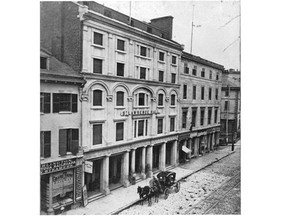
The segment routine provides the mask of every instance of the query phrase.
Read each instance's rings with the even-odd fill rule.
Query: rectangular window
[[[225,101],[224,110],[227,111],[229,110],[229,105],[228,101]]]
[[[48,60],[47,62],[47,57],[40,57],[40,69],[48,69],[47,64]]]
[[[204,100],[205,92],[205,88],[203,87],[201,87],[201,100]]]
[[[208,124],[211,124],[212,108],[208,108]]]
[[[192,127],[195,127],[196,125],[197,110],[197,108],[192,108]]]
[[[228,97],[229,97],[229,89],[228,87],[225,91],[225,96]]]
[[[103,34],[102,34],[95,32],[94,31],[93,42],[94,44],[103,46]]]
[[[164,81],[164,71],[159,71],[159,81],[162,82]]]
[[[192,73],[192,75],[196,76],[197,74],[197,66],[194,66]]]
[[[210,69],[209,75],[209,79],[212,79],[212,71]]]
[[[122,76],[123,78],[124,74],[124,64],[122,63],[117,63],[117,76]]]
[[[216,80],[219,80],[219,73],[217,73],[216,76]]]
[[[124,51],[125,51],[125,41],[120,39],[117,39],[117,50]]]
[[[146,68],[140,67],[140,79],[146,79]]]
[[[201,75],[201,77],[205,78],[205,68],[202,68]]]
[[[176,56],[172,56],[172,64],[176,64],[177,62],[177,61],[176,58],[177,60]]]
[[[147,27],[147,31],[148,33],[152,33],[152,28],[151,27]]]
[[[187,85],[184,84],[183,87],[183,99],[187,99]]]
[[[157,133],[159,134],[163,133],[163,119],[158,119],[158,128]]]
[[[147,48],[142,46],[140,46],[140,55],[146,57],[147,55]]]
[[[102,66],[103,60],[99,59],[93,58],[93,73],[97,73],[102,74]]]
[[[77,112],[77,94],[58,93],[57,93],[53,93],[53,113],[61,112],[62,111]]]
[[[94,90],[93,93],[93,106],[102,106],[102,91],[100,90]]]
[[[93,127],[93,145],[103,144],[102,143],[102,124],[94,124]]]
[[[216,88],[215,91],[215,99],[218,100],[218,88]]]
[[[145,94],[143,93],[139,93],[138,96],[138,106],[145,106]]]
[[[213,99],[212,98],[212,88],[209,88],[209,100]]]
[[[175,106],[176,95],[175,97],[174,93],[172,96],[171,94],[171,106]]]
[[[182,113],[182,128],[186,128],[187,116],[187,110],[183,110]]]
[[[140,136],[144,136],[144,120],[139,120],[138,123],[138,138]]]
[[[205,108],[201,108],[201,112],[200,115],[201,113],[200,120],[200,125],[203,126],[204,124],[205,110]]]
[[[176,83],[176,75],[177,74],[173,73],[171,75],[171,83]]]
[[[196,85],[194,85],[193,88],[193,99],[196,100],[196,96],[197,92],[196,89]]]
[[[42,157],[46,158],[51,157],[51,131],[41,131],[40,134],[40,149],[41,149],[40,153],[41,157]]]
[[[170,132],[175,131],[175,117],[170,117]]]
[[[184,72],[185,74],[189,74],[189,68],[187,63],[184,63]]]
[[[218,109],[216,108],[215,107],[214,114],[214,122],[216,125],[217,121]]]
[[[160,61],[164,61],[164,53],[163,52],[159,52],[159,59]]]
[[[116,123],[116,141],[120,141],[124,139],[124,122],[118,122],[120,123]]]
[[[76,155],[78,153],[79,141],[79,129],[60,129],[59,132],[59,152],[60,156],[64,156],[68,153],[66,152],[70,152],[74,155]]]
[[[45,93],[41,92],[40,95],[40,112],[43,113],[50,113],[50,107],[51,103],[50,98],[50,93]]]
[[[116,94],[116,106],[124,106],[124,92],[120,91],[119,90]]]
[[[164,95],[162,94],[158,94],[158,106],[163,106]]]

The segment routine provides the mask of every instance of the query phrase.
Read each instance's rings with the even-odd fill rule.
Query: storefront
[[[85,178],[85,186],[86,184],[88,198],[90,198],[99,194],[101,194],[100,188],[101,180],[102,159],[99,159],[91,161],[86,161],[85,164],[85,168],[90,165],[92,167],[85,169],[84,180]]]
[[[122,159],[122,155],[114,155],[109,158],[109,186],[110,190],[112,190],[118,188],[122,186],[121,181],[121,174],[122,168],[121,170]]]
[[[169,141],[171,142],[167,142],[166,145],[166,166],[171,166],[172,164],[172,156],[173,152],[172,152],[174,141]]]
[[[152,171],[154,172],[159,170],[160,154],[160,150],[161,146],[160,144],[158,145],[154,145],[153,148],[152,166]]]
[[[55,161],[41,164],[40,170],[41,174],[41,211],[51,214],[57,213],[61,211],[70,209],[72,205],[80,204],[82,200],[82,180],[81,176],[82,172],[82,165],[81,160],[77,161],[75,157],[74,159],[67,159],[59,161]]]

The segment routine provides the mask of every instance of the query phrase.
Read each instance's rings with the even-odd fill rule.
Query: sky
[[[204,0],[200,1],[146,1],[135,1],[131,1],[131,16],[136,19],[143,21],[150,22],[151,19],[164,16],[173,16],[173,39],[179,43],[184,45],[184,51],[189,52],[190,54],[191,42],[191,34],[193,11],[193,4],[194,6],[194,25],[201,27],[194,27],[193,33],[192,54],[206,59],[222,65],[227,69],[240,69],[239,60],[240,62],[240,2],[233,0],[220,0],[208,1]],[[130,1],[117,1],[97,0],[95,1],[129,16]]]

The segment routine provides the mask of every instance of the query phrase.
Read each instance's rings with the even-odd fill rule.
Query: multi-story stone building
[[[220,124],[221,85],[223,66],[190,54],[183,51],[180,72],[180,81],[181,87],[179,119],[180,124],[179,139],[179,162],[185,162],[186,159],[214,150],[214,146],[219,145]]]
[[[240,138],[240,108],[241,104],[240,103],[241,99],[240,82],[240,71],[231,69],[223,71],[223,79],[221,95],[222,99],[221,110],[221,143],[230,143],[235,142],[236,138]]]
[[[79,150],[78,146],[81,145],[81,105],[79,102],[79,89],[85,82],[72,68],[53,57],[49,51],[42,49],[40,53],[40,127],[41,158],[40,161],[41,185],[41,211],[45,211],[49,213],[56,211],[63,206],[77,205],[82,199],[82,161],[83,155]]]

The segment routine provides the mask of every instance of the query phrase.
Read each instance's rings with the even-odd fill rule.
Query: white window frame
[[[93,29],[92,32],[92,34],[91,38],[92,38],[91,42],[91,46],[97,47],[103,49],[105,49],[106,45],[106,39],[105,41],[106,35],[107,33],[97,30]],[[94,33],[102,34],[102,45],[96,44],[94,44]]]

